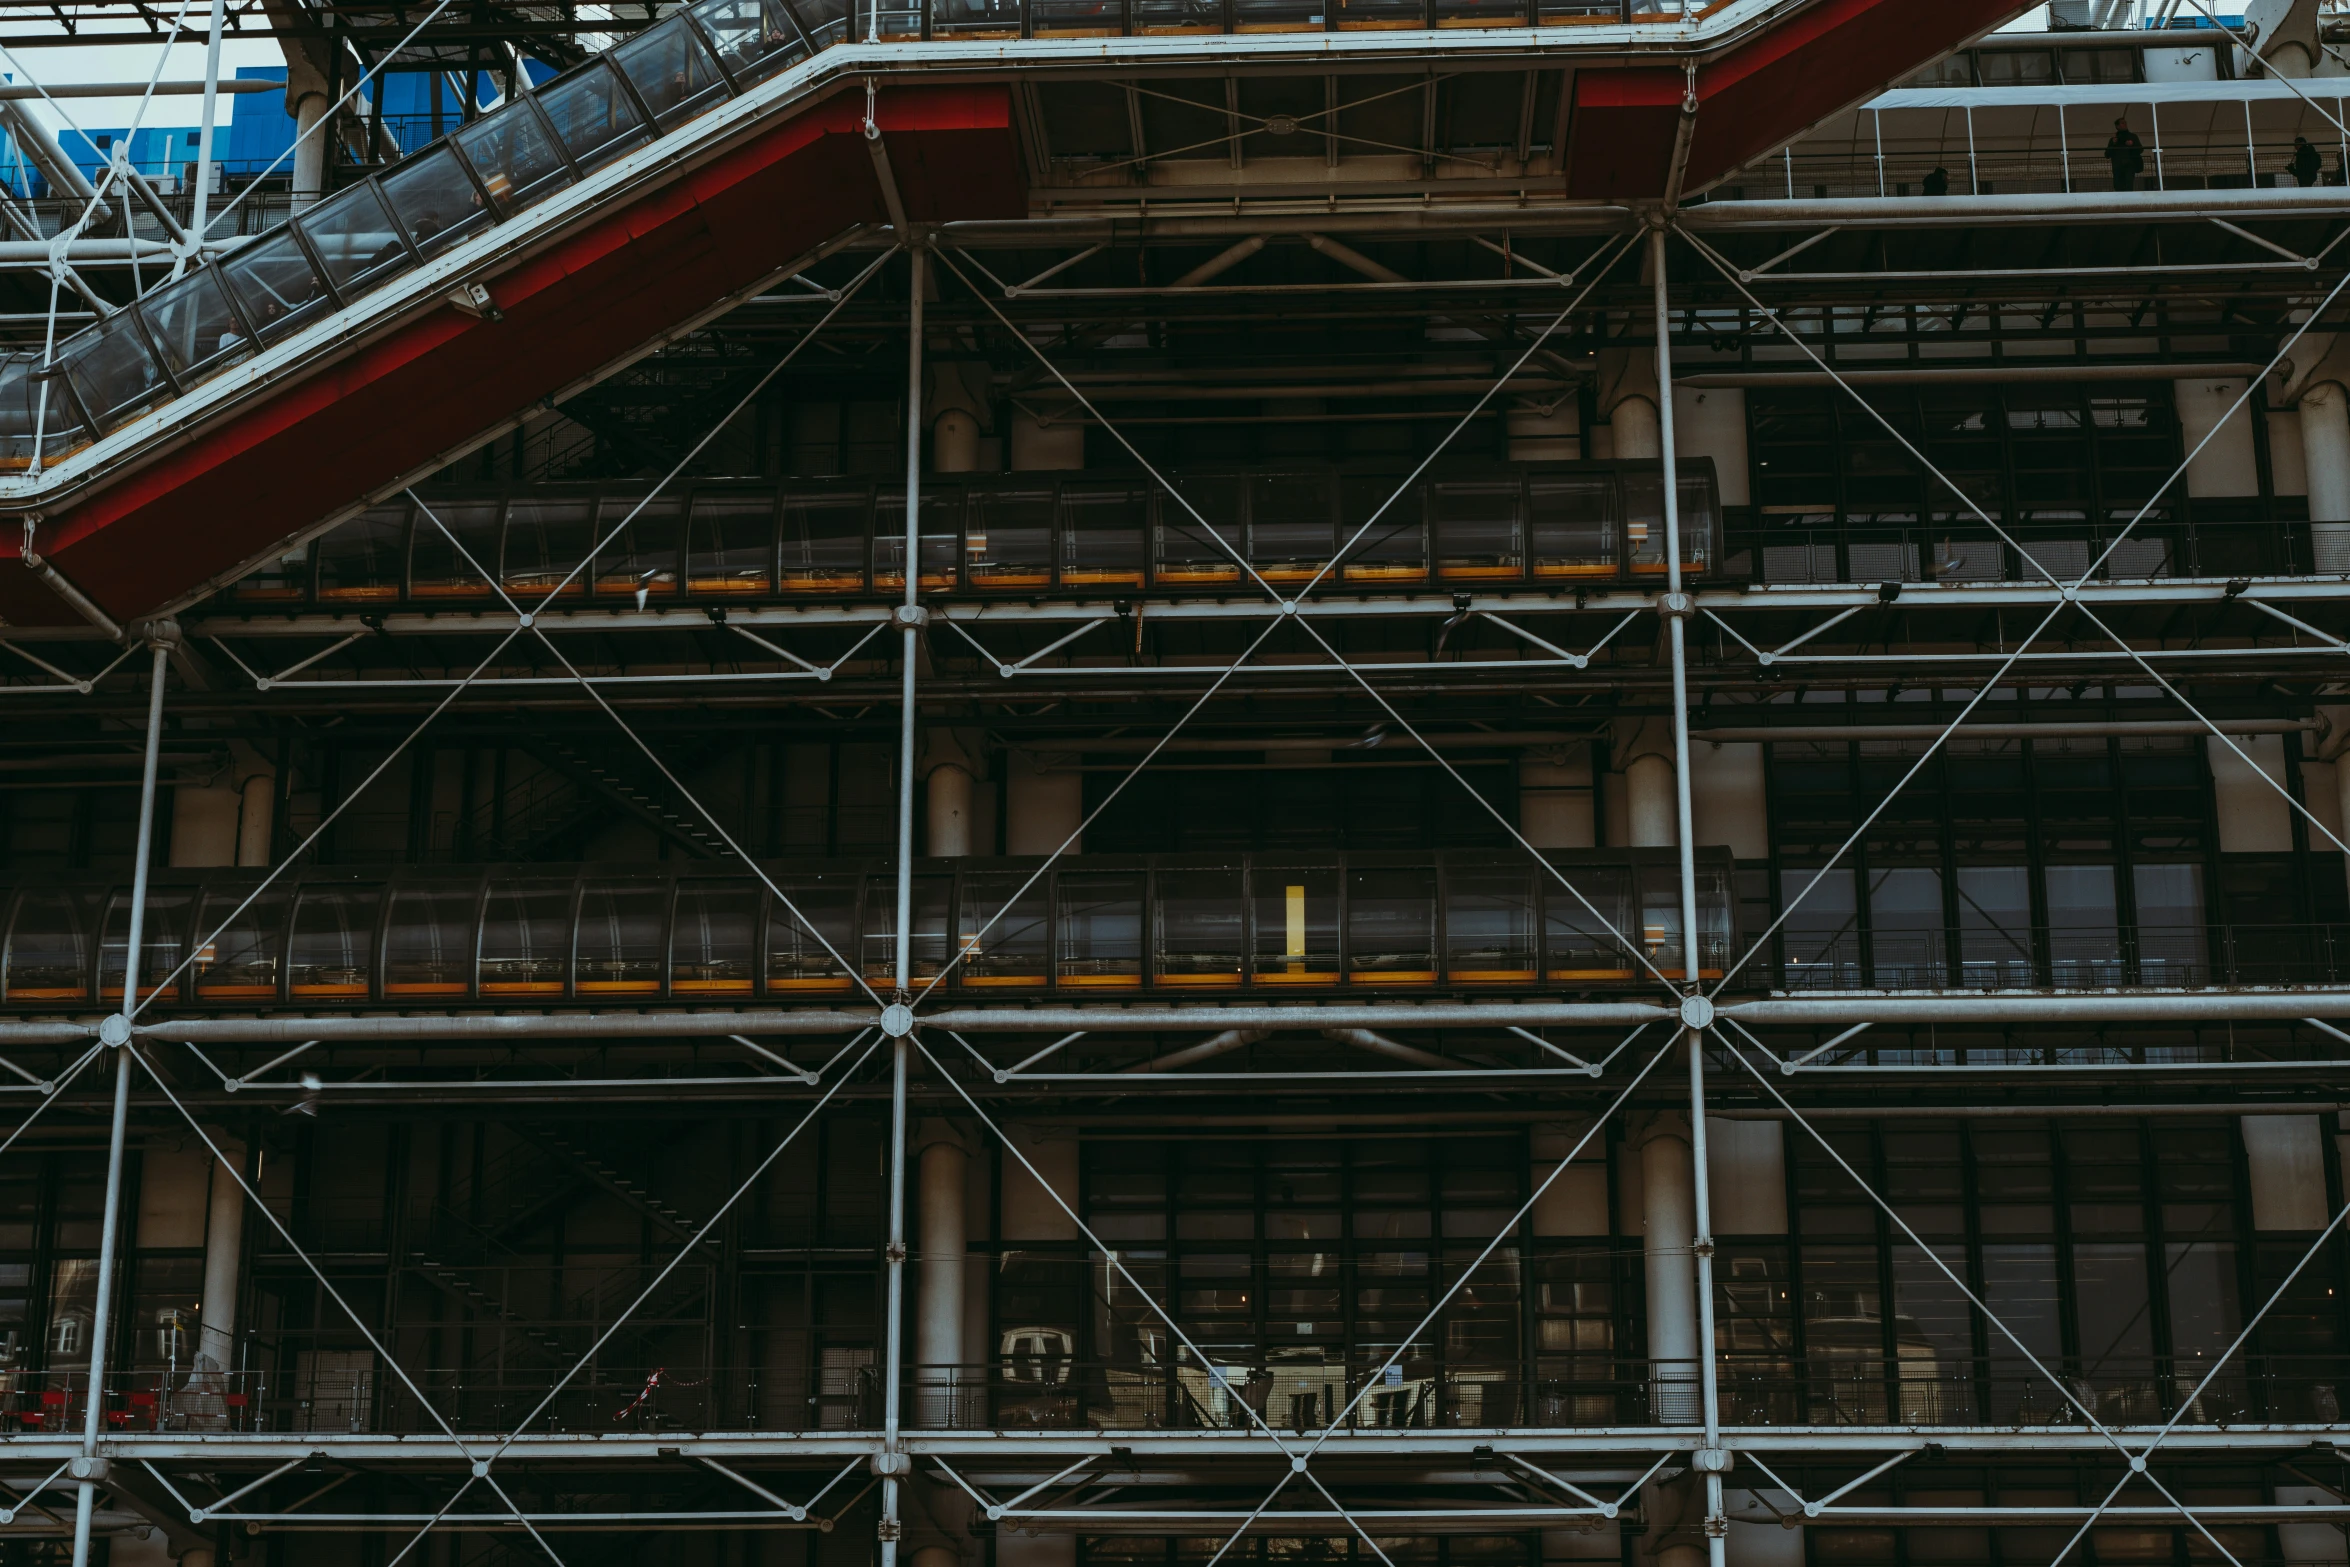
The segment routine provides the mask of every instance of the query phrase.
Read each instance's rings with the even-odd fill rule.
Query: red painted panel
[[[2006,19],[2020,8],[2011,0],[1823,0],[1700,68],[1695,86],[1699,105],[1683,187],[1694,191],[1786,143],[1811,125],[1897,81],[1919,65]],[[1586,198],[1655,199],[1663,195],[1686,77],[1676,68],[1625,68],[1577,73],[1567,162],[1567,195]]]
[[[489,283],[504,319],[484,322],[445,308],[417,319],[203,433],[197,440],[61,510],[43,526],[44,549],[76,584],[120,619],[131,619],[264,551],[288,535],[630,350],[855,223],[884,221],[883,205],[862,138],[863,95],[842,95],[808,110],[627,207],[589,217],[578,231]],[[996,87],[902,88],[882,93],[876,111],[910,208],[926,219],[1019,217],[1026,209],[1007,91]],[[16,587],[33,579],[8,569],[0,615],[18,621]]]

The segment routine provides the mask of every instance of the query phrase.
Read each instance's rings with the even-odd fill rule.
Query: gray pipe
[[[1268,1037],[1272,1030],[1255,1028],[1225,1030],[1202,1042],[1123,1069],[1128,1074],[1165,1072],[1232,1052]]]
[[[1458,1071],[1464,1064],[1399,1042],[1368,1028],[1326,1028],[1319,1031],[1324,1038],[1349,1045],[1393,1059],[1428,1068]]]

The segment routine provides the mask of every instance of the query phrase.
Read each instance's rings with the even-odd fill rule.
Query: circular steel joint
[[[1690,995],[1682,998],[1679,1007],[1679,1018],[1684,1027],[1692,1030],[1701,1031],[1711,1026],[1715,1020],[1716,1010],[1711,998],[1701,995]]]
[[[908,1037],[914,1030],[914,1014],[909,1006],[901,1002],[894,1002],[883,1009],[880,1019],[880,1027],[886,1036],[894,1039]]]
[[[109,1046],[118,1047],[128,1044],[132,1036],[132,1025],[127,1015],[118,1012],[103,1019],[99,1026],[98,1035],[101,1042]]]
[[[1301,1454],[1291,1456],[1291,1467],[1294,1473],[1306,1473],[1307,1465],[1307,1457]]]
[[[926,606],[901,604],[894,607],[892,614],[893,622],[901,628],[918,629],[926,627],[930,621],[930,612]]]
[[[1733,1467],[1733,1456],[1729,1450],[1717,1447],[1703,1447],[1695,1450],[1693,1456],[1693,1469],[1699,1474],[1720,1475],[1730,1473]]]
[[[1668,592],[1660,595],[1657,600],[1658,613],[1669,619],[1686,619],[1694,615],[1694,606],[1692,596],[1685,592]]]

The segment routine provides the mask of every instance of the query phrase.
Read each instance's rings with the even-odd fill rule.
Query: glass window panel
[[[2102,1420],[2136,1422],[2162,1419],[2157,1385],[2145,1246],[2140,1242],[2125,1245],[2076,1243],[2073,1253],[2082,1378],[2094,1396],[2090,1409]]]
[[[1250,559],[1267,582],[1301,583],[1315,578],[1333,557],[1336,545],[1328,474],[1318,472],[1260,473],[1250,477]]]
[[[1811,1416],[1816,1423],[1880,1425],[1885,1422],[1887,1394],[1882,1301],[1875,1249],[1841,1246],[1806,1246],[1802,1250],[1804,1325]]]
[[[919,985],[937,977],[948,958],[952,878],[943,876],[916,876],[913,885],[909,978]],[[862,969],[867,980],[879,990],[896,984],[896,921],[895,880],[891,877],[868,877],[864,904]]]
[[[534,102],[526,96],[452,133],[452,138],[500,214],[512,214],[572,182],[573,175],[554,136],[541,119]]]
[[[1955,873],[1963,983],[1972,988],[2026,988],[2034,982],[2029,869],[2021,866],[1960,866]]]
[[[793,489],[783,497],[781,586],[787,592],[859,592],[865,586],[867,545],[870,535],[868,494],[862,487],[824,490]]]
[[[379,889],[372,886],[350,887],[302,887],[297,900],[289,946],[289,994],[296,999],[327,1000],[362,1000],[369,994],[373,968],[373,945]]]
[[[806,56],[807,48],[778,0],[701,0],[688,11],[713,42],[720,63],[740,91],[773,75]]]
[[[1517,578],[1523,570],[1523,494],[1518,480],[1443,480],[1429,485],[1429,506],[1433,523],[1438,578],[1452,580]]]
[[[40,374],[34,354],[16,354],[0,360],[0,470],[30,467],[36,428],[40,429],[43,458],[48,461],[86,440],[72,402],[52,374]]]
[[[1426,578],[1428,561],[1422,485],[1414,483],[1398,494],[1395,480],[1383,475],[1341,474],[1339,536],[1348,551],[1341,578],[1348,581],[1418,581]]]
[[[19,898],[8,934],[5,969],[0,979],[10,1003],[86,1000],[97,912],[96,896],[86,893],[29,889]]]
[[[565,150],[582,169],[591,169],[647,141],[643,116],[610,61],[598,58],[547,83],[533,95]]]
[[[1617,574],[1620,524],[1616,487],[1610,476],[1535,473],[1529,480],[1532,568],[1535,578],[1611,578]]]
[[[1861,983],[1860,947],[1853,872],[1847,867],[1835,867],[1823,871],[1791,870],[1781,872],[1782,909],[1785,913],[1782,934],[1788,988],[1853,988]]]
[[[961,957],[961,983],[968,988],[1042,988],[1048,980],[1047,883],[1041,876],[1030,885],[1028,873],[967,873],[963,876],[956,938]]]
[[[414,262],[404,239],[373,182],[364,181],[333,195],[295,220],[335,293],[346,302]]]
[[[133,312],[120,312],[77,333],[58,350],[63,372],[90,418],[102,429],[111,429],[172,396],[173,391]]]
[[[1553,875],[1541,878],[1545,926],[1544,942],[1546,977],[1553,981],[1613,982],[1635,978],[1636,968],[1628,945],[1632,920],[1632,882],[1628,867],[1571,865],[1559,868],[1566,885]]]
[[[1870,871],[1870,915],[1875,985],[1881,988],[1934,988],[1945,983],[1944,933],[1941,872],[1934,867],[1880,867]]]
[[[1156,878],[1158,984],[1171,987],[1228,986],[1240,983],[1245,951],[1245,925],[1242,874],[1237,868],[1162,870]]]
[[[523,495],[512,501],[507,520],[501,576],[505,589],[528,609],[558,590],[563,597],[586,593],[591,571],[585,562],[598,537],[595,530],[596,500],[591,492],[571,495]]]
[[[594,571],[597,595],[634,596],[641,602],[654,596],[673,596],[678,590],[686,504],[684,497],[659,493],[648,498],[623,495],[606,497],[600,522],[599,544]]]
[[[1436,874],[1432,867],[1353,869],[1347,878],[1348,968],[1355,983],[1383,985],[1432,985],[1436,980],[1435,943]]]
[[[756,921],[764,891],[749,880],[684,879],[679,883],[672,946],[671,990],[674,995],[747,995],[752,992]]]
[[[1039,588],[1051,585],[1053,560],[1052,527],[1056,498],[1052,487],[1007,490],[975,489],[967,496],[964,545],[966,578],[972,587]]]
[[[1966,1278],[1967,1264],[1963,1247],[1937,1248],[1934,1256],[1915,1246],[1895,1245],[1892,1261],[1895,1314],[1899,1422],[1915,1424],[1971,1424],[1978,1417],[1974,1401],[1973,1350],[1973,1308],[1958,1281]]]
[[[577,953],[577,990],[580,995],[655,994],[662,989],[665,953],[663,935],[669,890],[667,882],[649,877],[589,882],[581,898]]]
[[[2179,1395],[2182,1399],[2204,1381],[2241,1331],[2242,1317],[2236,1245],[2226,1241],[2171,1242],[2165,1246],[2165,1282],[2170,1311],[2171,1346]],[[2242,1419],[2246,1400],[2241,1358],[2229,1360],[2202,1395],[2189,1405],[2185,1418],[2199,1422]]]
[[[2109,865],[2053,865],[2045,868],[2052,982],[2059,986],[2108,986],[2123,983],[2114,868]]]
[[[1536,979],[1534,878],[1531,870],[1504,868],[1468,868],[1454,865],[1445,874],[1445,936],[1447,947],[1447,977],[1454,983],[1531,983]]]
[[[571,951],[572,880],[565,879],[492,880],[485,898],[479,962],[481,994],[561,996],[565,991]]]
[[[772,590],[775,529],[775,498],[773,492],[701,489],[693,497],[689,530],[686,573],[688,591],[697,594],[764,594]]]
[[[2017,1351],[2017,1342],[2044,1365],[2053,1364],[2061,1352],[2059,1297],[2055,1246],[2047,1244],[1986,1243],[1983,1247],[1984,1305],[2015,1337],[1995,1331],[1989,1335],[1991,1419],[1996,1423],[2046,1424],[2069,1407],[2043,1374]]]
[[[437,497],[420,501],[412,521],[409,593],[413,599],[477,599],[491,596],[491,584],[483,573],[496,568],[503,502],[495,499],[468,500]]]
[[[380,182],[385,200],[411,243],[426,260],[488,226],[491,217],[483,197],[454,150],[444,143],[404,162],[383,175]]]
[[[189,889],[150,889],[141,934],[142,951],[138,984],[141,1000],[154,993],[179,966],[185,949],[186,927],[193,899]],[[119,1000],[125,991],[125,968],[130,900],[126,893],[116,893],[110,901],[102,938],[99,982],[101,1003]],[[177,994],[181,988],[176,979],[165,995]]]
[[[1339,878],[1336,866],[1272,867],[1259,865],[1251,870],[1254,923],[1254,983],[1278,985],[1327,985],[1337,983],[1339,968],[1338,948]]]
[[[200,267],[175,282],[161,285],[143,297],[138,307],[153,339],[174,376],[185,386],[249,355],[253,346],[231,304],[218,267]]]
[[[209,889],[199,910],[195,934],[199,941],[192,967],[197,998],[209,1001],[274,1001],[277,997],[289,894],[274,886],[255,895],[246,886]]]
[[[658,132],[665,132],[722,100],[728,93],[708,48],[682,17],[675,17],[649,28],[610,51],[610,56],[627,76],[654,119]]]
[[[372,509],[330,531],[317,542],[319,599],[340,602],[392,601],[400,598],[408,538],[409,502],[398,500]]]
[[[331,298],[291,229],[282,229],[239,249],[220,264],[220,272],[264,345],[278,340],[333,305]]]
[[[1061,530],[1060,581],[1069,586],[1142,586],[1148,496],[1142,488],[1127,484],[1069,481],[1060,486]]]
[[[767,987],[770,992],[844,992],[854,987],[846,963],[854,956],[858,888],[856,878],[846,875],[791,878],[780,885],[791,906],[770,902],[767,930]]]
[[[1057,879],[1057,978],[1061,986],[1083,988],[1138,988],[1142,980],[1144,875],[1140,872],[1062,872]]]
[[[2195,863],[2134,865],[2131,869],[2136,908],[2139,982],[2145,985],[2198,985],[2210,982],[2201,866]]]
[[[945,590],[955,587],[962,494],[958,491],[943,492],[926,487],[920,495],[919,571],[921,588]],[[874,585],[877,590],[896,591],[904,587],[905,499],[902,491],[876,493],[873,504],[874,552]]]
[[[463,996],[469,991],[475,955],[476,888],[472,882],[457,884],[406,883],[393,891],[386,924],[383,992],[386,998],[409,996]]]
[[[1683,932],[1683,916],[1677,867],[1659,863],[1645,863],[1638,870],[1641,899],[1641,918],[1638,939],[1651,964],[1669,980],[1683,979],[1687,961],[1687,944]],[[1701,940],[1700,977],[1705,977],[1706,951]]]
[[[1185,475],[1180,482],[1180,497],[1163,492],[1155,494],[1155,580],[1167,585],[1196,585],[1239,581],[1242,546],[1241,527],[1244,479],[1228,475]]]

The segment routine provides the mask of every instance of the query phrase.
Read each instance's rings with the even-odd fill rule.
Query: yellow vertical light
[[[1304,885],[1288,885],[1285,890],[1286,936],[1285,956],[1292,959],[1303,959],[1306,955],[1306,913],[1305,890]]]

